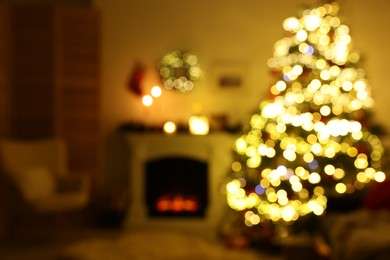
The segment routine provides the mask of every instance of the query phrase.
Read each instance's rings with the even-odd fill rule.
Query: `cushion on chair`
[[[26,200],[31,201],[35,201],[39,200],[44,199],[53,195],[56,190],[56,179],[54,175],[47,167],[43,166],[35,166],[37,167],[28,168],[21,171],[15,174],[17,184]]]
[[[19,172],[27,168],[41,166],[45,166],[56,174],[61,176],[67,173],[67,169],[66,162],[67,162],[66,147],[62,139],[48,139],[30,140],[26,141],[22,140],[5,139],[0,141],[0,151],[2,167],[10,173]]]
[[[56,212],[73,210],[81,208],[87,204],[89,199],[89,176],[85,175],[71,174],[67,171],[66,146],[62,139],[51,139],[33,140],[0,140],[0,165],[2,169],[13,182],[19,191],[22,198],[32,208],[38,212]]]

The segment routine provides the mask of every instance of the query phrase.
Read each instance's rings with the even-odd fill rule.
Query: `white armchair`
[[[7,176],[16,186],[25,202],[35,211],[39,213],[58,213],[81,209],[86,206],[89,201],[90,187],[89,177],[85,175],[75,174],[70,175],[67,169],[67,162],[66,145],[61,139],[45,139],[43,140],[2,140],[0,143],[0,163],[2,170]]]

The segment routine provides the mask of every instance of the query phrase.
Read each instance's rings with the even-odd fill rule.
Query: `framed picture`
[[[249,85],[250,85],[249,80],[251,77],[249,72],[248,63],[241,61],[230,61],[226,62],[217,62],[213,65],[212,70],[212,76],[213,84],[214,88],[222,94],[224,93],[239,94],[247,94]]]

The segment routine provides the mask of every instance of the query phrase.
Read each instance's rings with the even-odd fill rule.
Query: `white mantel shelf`
[[[204,136],[198,136],[187,134],[166,135],[159,133],[128,133],[124,134],[125,139],[129,147],[130,153],[129,163],[130,185],[130,198],[131,204],[128,215],[126,219],[125,227],[130,228],[156,227],[186,229],[207,229],[215,227],[221,219],[226,208],[226,202],[225,195],[223,191],[223,184],[226,179],[232,160],[232,149],[236,136],[225,132],[208,134]],[[170,156],[181,156],[205,161],[208,165],[208,171],[209,199],[205,218],[187,218],[174,217],[164,218],[149,217],[147,213],[143,190],[144,186],[144,180],[143,176],[145,163],[150,160]]]

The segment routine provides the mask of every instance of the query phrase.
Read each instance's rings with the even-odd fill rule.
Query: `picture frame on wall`
[[[251,79],[249,67],[247,62],[241,61],[220,61],[214,63],[212,67],[212,84],[215,90],[221,94],[225,94],[244,95],[248,93],[248,89],[250,85],[250,79]]]

